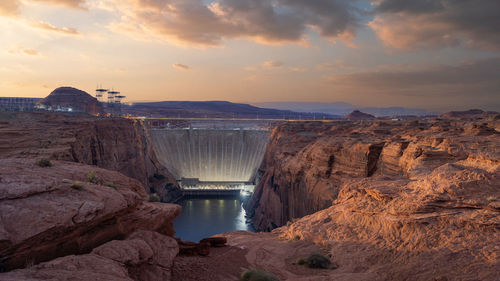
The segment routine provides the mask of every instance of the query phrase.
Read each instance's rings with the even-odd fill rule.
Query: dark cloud
[[[274,1],[262,0],[221,0],[208,3],[201,0],[134,0],[135,5],[132,13],[125,11],[130,17],[123,24],[128,24],[131,20],[135,20],[134,25],[146,30],[152,31],[162,36],[184,42],[202,45],[219,45],[222,40],[230,38],[249,38],[260,42],[269,43],[298,42],[303,41],[306,31],[310,27],[314,28],[323,36],[333,39],[337,38],[348,39],[354,37],[357,21],[356,14],[358,10],[353,6],[356,1],[340,0],[313,1],[279,0]]]
[[[470,47],[483,49],[500,50],[500,1],[484,0],[437,0],[433,1],[427,0],[412,1],[408,0],[381,0],[375,10],[376,16],[373,22],[369,24],[386,44],[397,48],[408,49],[445,47],[463,44]]]
[[[444,7],[440,0],[388,0],[384,0],[376,7],[375,11],[378,13],[393,13],[406,12],[412,14],[431,13],[439,11],[443,11]]]

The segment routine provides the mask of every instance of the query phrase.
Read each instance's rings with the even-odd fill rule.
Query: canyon
[[[237,280],[244,271],[253,268],[266,270],[283,280],[496,280],[500,265],[500,120],[498,114],[478,117],[392,121],[388,120],[316,122],[284,122],[272,128],[263,160],[258,172],[258,184],[253,196],[245,206],[256,228],[267,232],[254,233],[243,231],[224,233],[228,246],[213,249],[207,257],[181,257],[172,222],[182,212],[179,205],[148,201],[148,193],[157,192],[163,202],[174,202],[182,195],[174,177],[157,159],[149,130],[140,120],[92,117],[85,115],[45,113],[0,113],[0,270],[0,280]],[[338,269],[312,269],[296,264],[297,260],[316,252],[330,256]],[[52,167],[41,167],[37,162],[43,158],[51,159]]]

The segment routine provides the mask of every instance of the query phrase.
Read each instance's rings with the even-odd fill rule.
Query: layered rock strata
[[[158,161],[154,153],[148,131],[141,121],[118,118],[96,118],[83,115],[44,113],[0,113],[0,158],[17,158],[38,159],[42,158],[78,162],[120,172],[127,176],[137,179],[149,190],[158,193],[165,202],[173,202],[181,196],[180,190],[175,180],[171,175]]]
[[[436,120],[427,121],[405,121],[337,122],[325,123],[313,122],[295,123],[291,122],[278,126],[272,131],[269,144],[260,170],[263,175],[247,208],[256,228],[262,230],[271,230],[288,222],[331,206],[336,199],[343,185],[351,180],[373,177],[398,176],[408,180],[415,180],[441,166],[448,163],[454,163],[465,160],[487,166],[498,161],[498,140],[497,121],[489,121],[479,120],[475,122]]]
[[[96,247],[114,239],[124,239],[137,230],[152,230],[172,237],[174,233],[172,220],[180,214],[181,207],[177,205],[145,202],[147,195],[142,185],[136,180],[124,176],[119,173],[73,162],[53,161],[52,167],[40,167],[35,160],[21,159],[0,159],[0,261],[4,270],[14,269],[68,255],[89,253]],[[93,181],[88,179],[89,172],[93,174]]]

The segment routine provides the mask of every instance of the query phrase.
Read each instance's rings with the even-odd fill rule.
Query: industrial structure
[[[179,183],[186,195],[233,194],[234,192],[251,193],[258,179],[257,171],[263,159],[270,130],[262,126],[263,122],[259,120],[244,123],[233,120],[186,120],[189,124],[183,123],[183,128],[171,124],[161,128],[150,127],[150,133],[157,159],[169,170]]]
[[[105,108],[106,112],[112,115],[121,115],[121,101],[126,97],[123,95],[118,91],[106,89],[103,88],[98,86],[95,91],[96,91],[96,96],[97,100],[103,104]],[[105,100],[104,96],[107,92],[107,102],[105,102]]]
[[[14,97],[0,97],[0,110],[15,111],[31,111],[35,109],[35,106],[37,102],[41,100],[40,98],[34,98]]]

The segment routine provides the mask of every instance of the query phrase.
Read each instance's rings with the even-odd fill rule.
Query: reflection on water
[[[245,212],[241,205],[241,201],[237,198],[223,199],[211,199],[189,199],[179,203],[183,208],[180,216],[174,220],[174,225],[176,232],[175,236],[185,240],[193,241],[197,242],[201,239],[220,233],[236,230],[245,230],[254,231],[252,227],[245,222]]]

